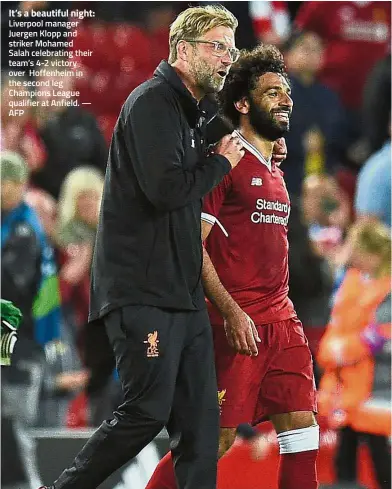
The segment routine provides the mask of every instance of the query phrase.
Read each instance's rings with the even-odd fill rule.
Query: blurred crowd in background
[[[12,397],[34,381],[33,400],[25,416],[31,426],[59,426],[78,427],[95,426],[116,407],[120,390],[112,357],[103,332],[90,331],[86,323],[88,311],[89,273],[111,134],[122,104],[133,89],[153,73],[160,60],[167,57],[169,28],[177,13],[193,3],[180,2],[2,2],[1,204],[2,222],[2,297],[15,302],[22,310],[25,318],[15,353],[15,362],[30,361],[17,372],[4,375],[4,390]],[[342,284],[353,266],[368,280],[373,280],[371,289],[384,292],[363,317],[371,320],[381,300],[390,300],[390,288],[385,288],[385,274],[389,275],[391,211],[391,60],[390,39],[391,21],[390,2],[326,2],[242,1],[222,3],[238,17],[237,48],[250,48],[261,42],[276,44],[283,52],[291,81],[294,104],[290,132],[286,137],[288,156],[282,167],[292,204],[289,228],[290,250],[290,295],[307,332],[316,363],[316,382],[326,386],[325,375],[331,368],[331,356],[318,349],[319,341],[328,323]],[[61,76],[64,89],[80,91],[79,101],[89,105],[25,108],[22,116],[10,115],[9,101],[22,99],[11,95],[9,86],[8,13],[12,3],[18,9],[87,8],[95,11],[95,18],[83,20],[78,27],[73,49],[92,50],[94,54],[76,59],[83,76]],[[367,431],[362,427],[353,427],[342,414],[343,406],[331,406],[324,408],[334,427],[348,431]],[[374,365],[381,351],[389,353],[382,361],[390,361],[390,329],[385,335],[373,333],[381,345],[363,356]],[[390,396],[387,385],[390,381],[389,366],[381,371],[374,369],[372,376],[382,375],[381,397]],[[354,310],[367,289],[363,284],[350,289],[355,296]],[[358,320],[349,331],[357,338],[368,325]],[[327,381],[328,388],[321,390],[329,400],[338,395]],[[25,48],[20,56],[11,59],[30,59]],[[43,75],[36,80],[44,82],[51,78]],[[385,434],[385,426],[378,434]]]

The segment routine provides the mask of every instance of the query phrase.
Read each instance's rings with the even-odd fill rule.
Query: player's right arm
[[[205,248],[203,248],[203,257],[202,280],[206,296],[218,309],[224,319],[224,326],[228,342],[239,353],[251,356],[256,356],[258,352],[256,341],[260,341],[258,335],[255,325],[251,319],[238,305],[227,291],[221,282],[213,264]]]
[[[239,306],[234,300],[221,282],[217,272],[206,249],[203,247],[203,257],[202,280],[206,296],[210,301],[218,309],[224,320],[225,331],[229,343],[238,353],[249,355],[257,355],[258,351],[256,342],[260,340],[255,325],[251,319]],[[230,178],[228,175],[205,199],[203,206],[204,210],[213,213],[203,212],[201,225],[203,243],[207,238],[216,220],[213,214],[218,215],[218,211],[224,200],[227,191],[230,186]]]

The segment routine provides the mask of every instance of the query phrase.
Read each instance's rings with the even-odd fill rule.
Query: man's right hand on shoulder
[[[231,165],[233,170],[237,165],[244,155],[243,145],[238,136],[235,135],[235,132],[224,136],[216,145],[214,149],[214,154],[219,154],[227,158]]]

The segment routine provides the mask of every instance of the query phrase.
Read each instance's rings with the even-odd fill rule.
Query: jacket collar
[[[154,72],[154,76],[163,78],[180,96],[181,103],[191,126],[194,127],[203,123],[208,122],[214,118],[217,112],[217,106],[213,99],[209,97],[204,97],[199,104],[186,87],[175,70],[166,60],[162,60]]]

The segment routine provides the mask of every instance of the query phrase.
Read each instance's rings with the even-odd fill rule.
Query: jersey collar
[[[272,172],[272,166],[271,159],[267,160],[255,147],[244,138],[238,130],[233,131],[240,139],[242,143],[244,148],[248,150],[251,153],[263,164],[267,167],[270,172]]]

